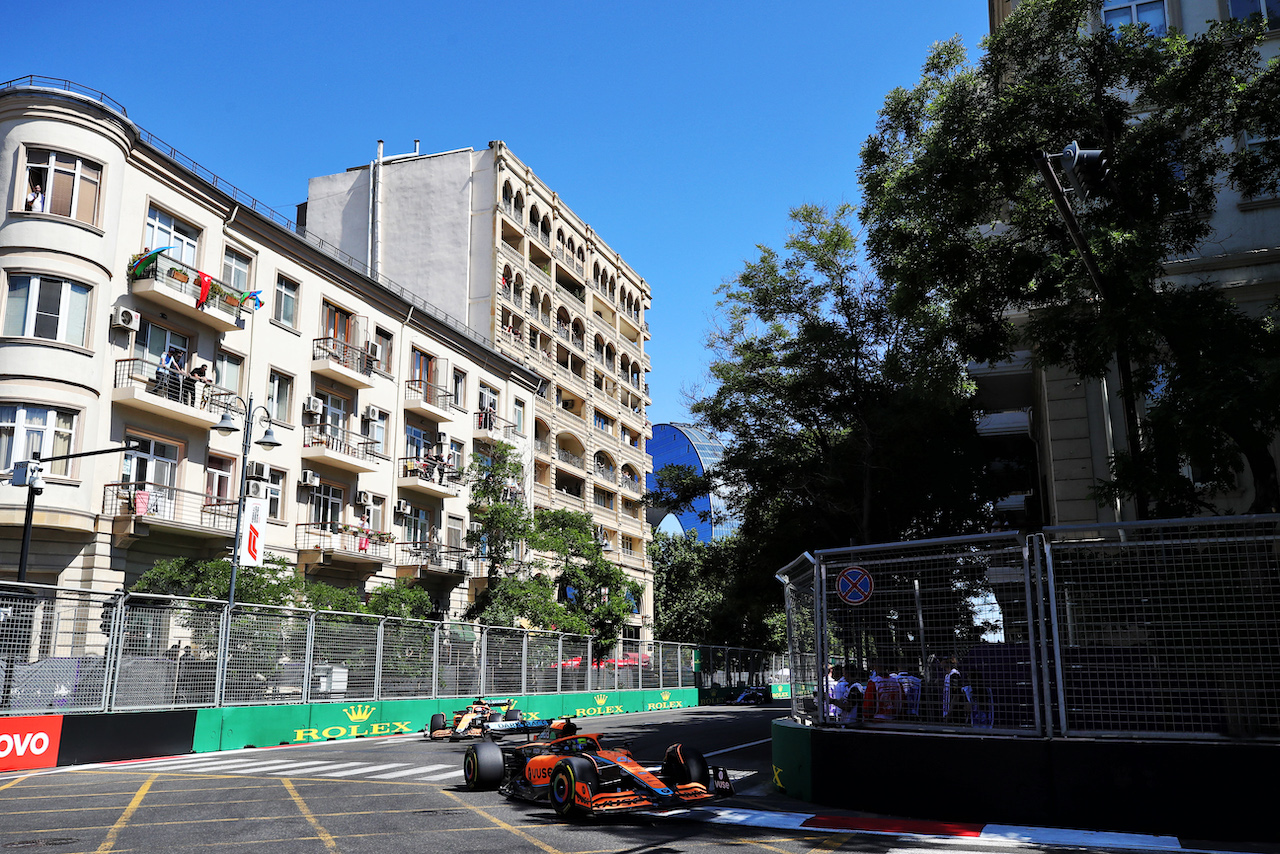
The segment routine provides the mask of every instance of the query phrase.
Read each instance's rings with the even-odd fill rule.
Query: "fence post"
[[[487,659],[489,626],[482,626],[480,629],[480,644],[479,673],[478,686],[479,696],[483,696],[486,694],[487,680]]]
[[[373,694],[375,700],[381,700],[381,693],[384,650],[384,627],[388,616],[382,615],[378,624],[376,638],[375,668]]]
[[[109,643],[108,672],[104,674],[103,697],[104,710],[109,711],[114,709],[123,647],[123,640],[127,623],[127,601],[130,595],[126,590],[120,594],[116,610],[117,619],[113,621],[112,630],[112,636]]]
[[[221,707],[225,705],[227,660],[229,656],[231,619],[231,610],[233,606],[228,603],[221,611],[219,622],[218,645],[217,659],[215,671],[215,707]]]
[[[1064,672],[1061,664],[1063,660],[1060,637],[1056,596],[1056,585],[1052,552],[1046,540],[1042,540],[1045,572],[1044,581],[1048,590],[1049,613],[1047,619],[1044,614],[1044,595],[1038,596],[1042,622],[1041,645],[1043,651],[1045,634],[1052,629],[1053,659],[1056,665],[1052,669],[1056,678],[1058,718],[1060,734],[1065,736],[1069,734]],[[1045,662],[1046,696],[1049,696],[1048,685],[1049,662],[1046,656]],[[1053,735],[1050,730],[1046,735]]]
[[[437,622],[432,633],[433,642],[431,698],[436,698],[438,694],[440,681],[439,676],[440,636],[442,624]]]
[[[522,655],[521,678],[521,695],[528,695],[529,657],[529,630],[523,630],[522,637]]]
[[[312,676],[314,662],[314,648],[316,611],[312,611],[308,614],[302,680],[302,703],[310,703]]]
[[[564,636],[563,633],[558,633],[557,648],[557,665],[556,667],[557,681],[556,689],[557,693],[562,693],[563,689],[564,654],[563,647]]]
[[[593,638],[588,635],[587,642],[587,647],[585,659],[582,663],[586,670],[584,690],[588,692],[594,690],[593,683],[594,658],[593,651]]]

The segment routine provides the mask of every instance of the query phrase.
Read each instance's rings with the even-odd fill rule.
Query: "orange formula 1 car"
[[[520,712],[514,708],[514,700],[490,703],[480,697],[465,708],[454,712],[452,724],[448,723],[444,714],[438,713],[432,716],[426,732],[427,739],[447,739],[454,741],[466,738],[481,738],[488,730],[490,724],[504,721],[513,722],[520,720]]]
[[[560,816],[568,818],[651,809],[667,809],[698,804],[734,793],[726,770],[709,766],[701,754],[680,744],[670,745],[660,768],[653,771],[636,761],[628,750],[602,748],[597,734],[580,734],[571,719],[557,719],[535,739],[522,745],[499,746],[487,740],[468,747],[464,759],[464,781],[469,790],[496,788],[508,797],[549,803]]]

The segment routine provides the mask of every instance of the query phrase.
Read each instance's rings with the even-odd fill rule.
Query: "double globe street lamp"
[[[260,423],[266,426],[264,434],[254,443],[266,450],[274,449],[282,444],[274,435],[270,410],[265,406],[255,406],[251,394],[247,401],[235,395],[234,400],[243,406],[243,438],[240,465],[240,480],[237,506],[235,536],[232,549],[231,576],[228,597],[228,609],[234,607],[237,575],[240,563],[241,547],[247,480],[247,473],[253,423],[257,410],[261,410]],[[242,429],[229,406],[224,412],[220,421],[213,429],[226,438]]]

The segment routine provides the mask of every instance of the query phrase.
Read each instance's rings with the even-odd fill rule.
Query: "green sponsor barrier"
[[[773,781],[775,788],[793,798],[805,801],[813,801],[811,743],[812,728],[800,725],[788,719],[776,719],[772,725],[772,753]]]
[[[775,683],[770,685],[770,693],[772,698],[776,700],[791,699],[791,687],[789,683]]]

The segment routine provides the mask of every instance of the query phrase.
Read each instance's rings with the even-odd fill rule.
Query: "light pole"
[[[233,399],[244,406],[244,423],[235,534],[232,550],[231,575],[228,597],[228,610],[234,607],[235,601],[236,582],[240,559],[240,551],[247,479],[247,469],[253,422],[257,410],[262,410],[262,421],[267,428],[263,436],[255,444],[269,451],[281,445],[274,435],[271,425],[271,415],[267,406],[259,406],[255,408],[251,394],[247,402],[237,396]],[[221,420],[213,429],[225,438],[240,430],[229,408],[223,414]]]

